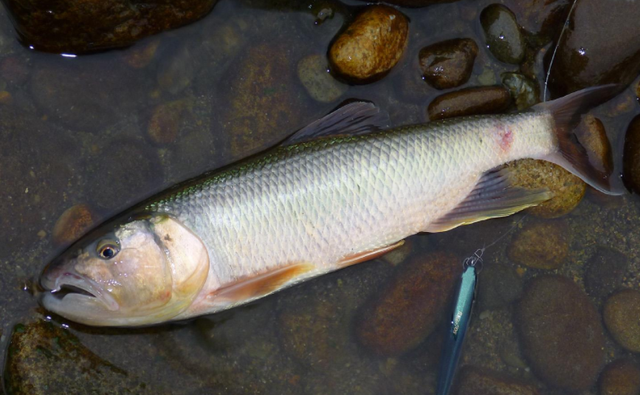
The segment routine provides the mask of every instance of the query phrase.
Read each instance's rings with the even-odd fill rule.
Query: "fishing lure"
[[[463,263],[463,271],[454,304],[454,308],[443,351],[437,390],[437,395],[447,395],[451,388],[462,349],[465,337],[469,324],[474,303],[478,275],[485,247],[476,251],[473,255],[466,258]]]

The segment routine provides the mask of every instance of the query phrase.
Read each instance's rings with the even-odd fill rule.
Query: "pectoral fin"
[[[482,176],[473,190],[456,208],[437,220],[431,223],[425,231],[433,233],[446,231],[462,225],[475,223],[487,219],[508,216],[529,207],[534,206],[551,198],[553,194],[546,189],[530,190],[511,186],[509,179],[510,169],[505,169],[489,171]]]
[[[292,280],[315,269],[315,265],[307,263],[298,263],[276,269],[248,278],[237,281],[237,282],[219,289],[210,295],[217,303],[233,305],[252,299],[264,296],[274,292],[283,287]]]
[[[369,251],[363,252],[348,256],[339,261],[339,267],[345,267],[349,266],[379,257],[403,245],[405,240],[401,240],[401,241],[392,245],[387,246]]]

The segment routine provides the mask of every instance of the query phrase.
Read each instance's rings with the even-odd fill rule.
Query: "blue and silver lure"
[[[439,375],[437,391],[437,395],[447,395],[451,388],[461,353],[465,336],[469,325],[472,310],[475,298],[475,293],[477,282],[477,277],[482,261],[482,255],[485,248],[476,251],[473,255],[466,258],[463,263],[464,268],[461,277],[460,285],[457,292],[450,326],[445,341],[444,348],[442,352],[441,367]]]

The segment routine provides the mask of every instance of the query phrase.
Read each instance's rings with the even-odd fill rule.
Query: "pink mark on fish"
[[[500,148],[504,151],[509,151],[513,142],[513,132],[509,126],[501,122],[497,122],[495,126],[494,132],[494,136],[497,143]]]

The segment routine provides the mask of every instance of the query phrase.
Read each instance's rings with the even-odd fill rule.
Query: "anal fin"
[[[492,170],[484,174],[471,192],[457,207],[442,217],[431,223],[425,231],[433,233],[446,231],[462,225],[470,224],[492,218],[505,217],[527,208],[541,203],[551,198],[553,193],[546,189],[530,190],[511,186],[509,179],[510,169],[504,169],[500,170]]]
[[[348,256],[340,260],[338,264],[341,267],[345,267],[349,266],[369,260],[376,258],[385,254],[405,244],[403,239],[401,241],[391,245],[369,251],[363,252]]]
[[[238,303],[270,294],[285,286],[287,283],[296,278],[315,269],[315,265],[307,263],[297,263],[266,272],[250,278],[243,279],[215,291],[210,296],[220,303],[224,302],[233,305]]]

